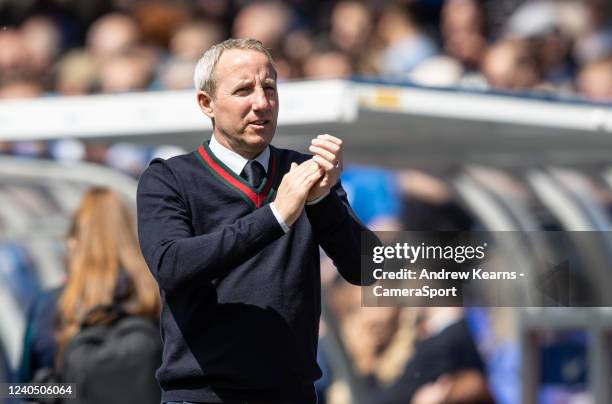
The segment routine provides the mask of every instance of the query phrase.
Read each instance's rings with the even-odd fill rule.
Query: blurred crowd
[[[106,94],[153,90],[176,90],[193,88],[193,68],[206,47],[229,37],[256,37],[270,49],[280,76],[284,80],[306,78],[314,79],[359,76],[405,81],[430,86],[451,86],[468,89],[577,96],[596,101],[612,101],[612,3],[606,0],[453,0],[343,1],[207,0],[98,0],[85,2],[72,0],[7,0],[0,3],[0,99],[64,95]],[[0,144],[0,154],[101,163],[138,176],[152,157],[169,157],[183,151],[167,147],[157,150],[124,144],[109,146],[62,139],[56,142],[32,141]]]
[[[612,96],[612,4],[606,0],[460,0],[339,1],[153,0],[98,0],[85,2],[72,0],[7,0],[0,4],[0,98],[33,97],[45,94],[70,95],[192,88],[193,66],[206,48],[228,37],[255,37],[271,50],[281,79],[348,77],[354,75],[406,80],[425,85],[520,91],[540,91],[583,96],[595,100],[610,100]]]
[[[466,89],[563,94],[598,101],[612,101],[612,3],[608,0],[469,0],[337,1],[153,0],[6,0],[0,3],[0,99],[193,88],[193,68],[204,49],[228,37],[255,37],[271,49],[279,75],[284,80],[306,78],[378,77],[430,86],[454,86]],[[497,377],[486,350],[493,337],[478,312],[438,309],[360,308],[360,290],[341,283],[330,265],[323,264],[323,282],[357,380],[371,402],[383,402],[399,392],[406,402],[421,403],[452,402],[492,402],[491,394],[501,403],[514,402],[519,390],[515,379],[517,351],[495,357],[501,377]],[[392,173],[370,168],[349,167],[341,177],[355,211],[366,224],[378,230],[472,230],[478,226],[473,218],[453,201],[450,189],[440,181],[417,170]],[[110,146],[73,140],[0,143],[0,152],[29,157],[50,157],[64,162],[87,161],[102,163],[137,177],[153,157],[167,158],[185,151],[171,146],[152,148],[117,142]],[[328,370],[320,384],[322,396],[337,404],[349,400]],[[322,327],[321,339],[329,338],[327,324]],[[329,360],[321,350],[321,367]]]

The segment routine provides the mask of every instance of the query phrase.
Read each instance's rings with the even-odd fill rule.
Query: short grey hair
[[[215,71],[217,63],[224,51],[232,49],[252,50],[260,52],[266,55],[271,63],[273,63],[270,53],[259,40],[248,38],[233,39],[233,38],[214,45],[207,49],[197,63],[194,72],[194,85],[197,90],[201,90],[213,97],[216,89]]]

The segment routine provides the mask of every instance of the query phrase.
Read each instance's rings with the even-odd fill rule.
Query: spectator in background
[[[117,193],[103,187],[95,187],[86,192],[78,209],[73,218],[68,235],[68,278],[57,304],[57,320],[56,335],[57,347],[56,366],[65,382],[78,382],[82,388],[88,386],[87,393],[87,402],[98,403],[102,396],[106,402],[130,401],[135,403],[150,402],[153,396],[159,402],[159,390],[154,378],[154,372],[161,359],[161,341],[152,340],[145,346],[133,344],[143,341],[141,337],[142,323],[132,329],[122,328],[114,338],[113,355],[103,352],[101,346],[108,351],[107,338],[95,333],[97,344],[85,346],[71,344],[81,333],[99,325],[111,326],[131,317],[144,318],[155,324],[159,319],[160,305],[159,292],[139,250],[133,215]],[[134,379],[118,378],[120,374],[104,374],[110,368],[132,370]],[[137,363],[133,358],[140,358],[143,351],[148,352],[147,361]],[[156,325],[151,324],[151,328],[156,335]],[[101,372],[91,366],[100,366]]]
[[[287,58],[292,72],[291,77],[299,77],[303,76],[302,68],[306,59],[315,51],[315,44],[313,38],[313,33],[311,30],[304,28],[299,28],[289,32],[283,45],[283,53]]]
[[[0,99],[12,99],[33,98],[43,95],[43,89],[40,83],[33,75],[25,73],[20,74],[16,74],[7,77],[3,77],[4,80],[0,79]]]
[[[277,1],[258,1],[247,5],[239,11],[233,23],[232,34],[233,38],[252,38],[260,40],[265,46],[270,49],[273,56],[279,53],[283,39],[288,32],[292,21],[292,15],[291,11],[284,3]]]
[[[101,17],[92,24],[87,34],[87,48],[92,54],[97,64],[100,63],[110,57],[132,48],[140,43],[141,34],[133,18],[127,15],[118,13],[112,13]]]
[[[400,230],[394,226],[390,228],[385,227],[395,221],[399,221],[401,214],[400,192],[395,174],[391,171],[375,167],[349,165],[343,173],[341,179],[347,193],[347,197],[357,216],[372,229],[377,231]]]
[[[146,148],[142,146],[129,143],[118,142],[110,146],[107,151],[105,158],[105,163],[111,167],[137,178],[143,172],[150,160],[150,151]]]
[[[372,35],[373,27],[373,17],[372,12],[364,3],[356,1],[350,0],[348,1],[340,1],[333,7],[331,18],[331,26],[329,36],[331,43],[340,51],[355,59],[362,53],[367,46]]]
[[[167,49],[173,34],[188,18],[189,12],[185,5],[177,2],[172,2],[157,0],[138,3],[134,8],[132,14],[138,27],[143,42],[160,50]]]
[[[441,17],[441,32],[445,50],[447,54],[459,62],[466,72],[473,72],[478,70],[485,52],[487,44],[485,28],[485,18],[483,9],[481,3],[475,0],[446,0],[443,5]]]
[[[399,189],[402,195],[403,211],[402,221],[405,230],[414,231],[468,231],[474,228],[475,220],[466,210],[456,203],[450,188],[439,179],[425,172],[412,169],[402,170],[397,176]]]
[[[314,52],[305,60],[303,68],[303,74],[305,78],[314,79],[349,78],[353,71],[349,56],[344,53],[336,51],[328,51],[326,52]]]
[[[580,71],[578,82],[578,89],[583,96],[594,101],[601,101],[612,102],[612,57],[605,59],[588,64]]]
[[[62,49],[62,39],[58,28],[54,21],[49,18],[40,16],[36,16],[28,19],[21,25],[20,30],[24,45],[29,57],[29,69],[38,76],[43,83],[50,85],[51,77],[55,61]]]
[[[500,41],[493,45],[487,50],[483,63],[482,69],[489,85],[495,89],[506,90],[524,91],[532,89],[540,82],[540,75],[536,61],[527,42],[520,40],[511,40],[510,39]]]
[[[26,320],[26,328],[24,336],[23,349],[22,356],[19,368],[19,382],[24,383],[28,383],[36,381],[41,382],[51,377],[55,366],[55,359],[57,352],[57,344],[54,335],[54,323],[56,316],[56,312],[57,302],[62,291],[62,285],[47,291],[42,292],[37,298],[32,306],[29,310]]]
[[[589,0],[584,2],[586,9],[586,20],[578,37],[573,51],[575,59],[579,65],[583,66],[606,58],[612,56],[612,6],[607,0]]]
[[[31,74],[25,73],[12,75],[8,77],[2,77],[0,74],[0,101],[5,100],[26,99],[40,97],[43,93],[43,88],[40,82],[34,78]],[[43,158],[47,156],[47,146],[45,141],[39,140],[25,140],[13,142],[8,149],[12,155],[20,157],[31,158]]]
[[[60,139],[49,142],[49,155],[56,161],[66,164],[70,164],[80,162],[84,160],[86,152],[86,146],[82,141],[73,139]]]
[[[0,78],[4,81],[8,80],[15,76],[22,75],[30,71],[30,59],[24,39],[20,32],[14,29],[9,28],[0,30]]]
[[[195,11],[228,27],[231,25],[231,21],[232,13],[235,12],[236,3],[229,0],[196,0],[193,2],[195,5]]]
[[[227,36],[260,38],[272,50],[280,79],[345,77],[351,74],[376,75],[409,80],[428,86],[463,86],[485,89],[488,81],[494,88],[527,91],[534,89],[569,91],[577,87],[577,72],[584,66],[612,55],[612,6],[607,0],[540,0],[527,2],[523,0],[470,0],[367,2],[343,0],[315,7],[303,1],[285,2],[274,0],[245,1],[201,0],[186,3],[161,0],[146,2],[130,0],[96,1],[84,3],[72,2],[30,3],[18,6],[12,1],[0,8],[9,25],[0,34],[0,85],[31,74],[44,90],[54,90],[61,94],[86,94],[99,92],[99,69],[112,57],[135,49],[148,49],[140,55],[146,59],[154,76],[152,84],[117,78],[104,80],[113,82],[105,92],[151,89],[188,89],[187,71],[204,49]],[[438,55],[435,43],[426,33],[434,33],[438,27],[445,55]],[[87,44],[84,55],[74,56],[75,45]],[[130,74],[136,70],[132,62],[121,64]],[[113,60],[111,71],[119,70]],[[497,41],[487,50],[487,42]],[[520,73],[510,73],[516,66]]]
[[[169,90],[189,89],[193,87],[193,73],[197,61],[203,53],[205,49],[222,40],[222,31],[220,26],[212,20],[190,20],[178,27],[171,37],[169,47],[170,52],[169,56],[159,69],[154,87]]]
[[[100,73],[100,89],[102,93],[121,93],[135,91],[142,91],[147,89],[152,80],[155,63],[155,55],[151,53],[151,49],[142,47],[129,49],[117,54],[110,56],[102,63]]]
[[[95,187],[86,192],[72,220],[68,234],[68,280],[58,303],[59,323],[57,334],[60,351],[75,336],[88,313],[99,305],[107,305],[119,302],[129,314],[146,316],[157,322],[160,306],[157,285],[147,268],[139,249],[135,233],[135,222],[132,214],[118,194],[104,187]]]
[[[570,63],[569,57],[570,45],[570,39],[562,29],[560,16],[561,10],[559,2],[547,1],[536,1],[523,4],[513,14],[507,24],[507,37],[524,40],[531,49],[542,76],[543,82],[554,89],[559,89],[563,88],[567,90],[571,88],[573,76],[573,68]]]
[[[120,304],[128,314],[149,317],[156,322],[159,309],[159,299],[155,282],[151,277],[140,253],[136,239],[134,221],[131,213],[117,194],[106,188],[93,188],[86,192],[79,207],[72,220],[67,238],[67,254],[68,280],[66,284],[43,293],[39,296],[29,312],[19,375],[21,382],[43,381],[50,377],[57,363],[58,346],[62,350],[79,331],[90,311],[99,305]]]
[[[195,62],[200,58],[204,51],[214,44],[223,40],[223,34],[221,26],[213,20],[190,20],[179,26],[170,39],[169,49],[171,57]]]
[[[195,62],[189,60],[177,58],[170,58],[161,66],[157,74],[153,87],[165,90],[180,90],[193,88],[193,82],[192,77],[195,66]]]
[[[384,48],[380,57],[380,71],[382,75],[402,78],[421,62],[437,54],[437,46],[423,31],[418,25],[414,12],[410,9],[394,3],[384,8],[377,25],[377,32],[384,44]]]
[[[82,49],[75,49],[66,54],[58,61],[56,70],[55,85],[56,91],[61,95],[84,95],[92,93],[94,91],[98,78],[98,72],[96,63],[91,54]]]
[[[484,87],[483,80],[479,74],[470,74],[466,77],[463,67],[457,61],[450,57],[441,55],[430,58],[421,63],[410,72],[407,77],[412,81],[420,85],[436,87],[444,87],[460,85],[466,87]]]
[[[426,308],[360,307],[360,289],[350,285],[339,285],[330,291],[332,307],[340,324],[342,333],[360,388],[358,392],[365,401],[372,404],[396,404],[493,403],[484,372],[484,366],[461,308]],[[330,388],[330,401],[342,400],[341,389]]]

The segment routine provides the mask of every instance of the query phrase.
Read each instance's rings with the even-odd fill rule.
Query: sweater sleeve
[[[169,293],[182,290],[183,287],[204,281],[210,281],[228,272],[253,256],[263,248],[285,234],[268,205],[264,206],[228,225],[209,233],[195,236],[191,221],[191,215],[175,176],[162,160],[153,162],[140,179],[137,194],[138,231],[141,249],[148,266],[157,280],[161,289]]]
[[[380,239],[358,219],[348,203],[346,193],[339,182],[332,190],[329,195],[316,204],[306,206],[306,211],[316,236],[325,253],[331,258],[342,277],[352,284],[359,285],[369,285],[375,282],[372,276],[362,277],[361,266],[362,251],[371,251],[375,245],[381,245]]]

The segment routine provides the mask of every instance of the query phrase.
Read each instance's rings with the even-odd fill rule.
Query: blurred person
[[[450,188],[439,179],[423,171],[412,169],[406,169],[397,174],[399,190],[402,196],[402,222],[405,229],[411,231],[467,231],[473,229],[476,220],[453,199],[453,195]]]
[[[78,382],[78,402],[96,403],[109,402],[124,402],[143,403],[159,401],[159,388],[154,378],[154,371],[160,361],[161,342],[156,330],[160,309],[159,292],[139,250],[132,213],[118,194],[105,187],[94,187],[86,192],[73,218],[68,232],[67,281],[57,303],[57,324],[55,334],[57,345],[56,368],[62,376],[63,382]]]
[[[82,95],[89,94],[94,91],[98,78],[98,67],[94,59],[91,54],[83,49],[75,49],[60,57],[56,65],[55,78],[55,90],[62,95]]]
[[[351,334],[346,335],[348,348],[356,360],[355,364],[365,389],[361,393],[367,395],[367,402],[374,404],[427,403],[493,403],[484,373],[484,365],[477,350],[467,323],[461,308],[427,308],[404,312],[407,316],[404,320],[403,333],[397,333],[403,328],[398,328],[397,318],[398,308],[361,308],[356,315],[363,318],[355,323]],[[373,359],[376,352],[381,366],[385,365],[393,368],[392,377],[385,379],[380,373],[374,375]],[[384,357],[379,354],[393,347],[395,353]],[[359,359],[360,354],[365,358],[370,360]],[[401,355],[403,360],[396,360]]]
[[[346,167],[341,177],[349,202],[358,216],[371,230],[378,231],[400,230],[397,228],[386,228],[401,217],[401,198],[395,173],[391,171],[375,167],[356,165],[351,165]]]
[[[341,51],[349,55],[355,56],[361,53],[371,37],[373,29],[373,19],[372,12],[364,3],[350,0],[345,0],[337,3],[332,10],[331,19],[331,24],[329,36],[332,43]]]
[[[99,143],[91,143],[89,142],[85,144],[86,150],[85,157],[86,161],[96,164],[105,165],[108,153],[109,147],[108,145]]]
[[[587,6],[589,22],[588,26],[590,30],[594,31],[598,31],[604,28],[609,27],[612,22],[612,5],[609,1],[605,0],[585,0],[584,2]]]
[[[487,47],[485,19],[484,11],[480,2],[476,0],[448,0],[444,2],[441,15],[441,30],[444,47],[448,55],[456,59],[468,72],[478,70]]]
[[[11,150],[13,156],[29,159],[36,158],[48,158],[48,145],[47,141],[43,140],[23,140],[13,142]]]
[[[0,155],[10,154],[10,153],[12,149],[12,142],[0,141]]]
[[[407,76],[410,80],[421,85],[436,87],[446,87],[459,85],[464,77],[464,69],[458,61],[450,57],[441,55],[432,57],[418,64]],[[462,85],[465,85],[465,79]],[[469,79],[473,81],[475,79]]]
[[[141,175],[149,161],[150,149],[143,146],[129,143],[119,142],[111,145],[108,149],[106,155],[106,164],[111,167],[137,178]]]
[[[280,51],[275,53],[271,53],[274,59],[275,67],[277,73],[277,77],[278,81],[284,81],[301,77],[300,74],[300,70],[301,66],[299,66],[293,61],[284,56]]]
[[[213,136],[194,152],[166,160],[154,160],[141,177],[137,194],[140,240],[144,255],[160,286],[163,301],[162,330],[164,337],[163,363],[157,374],[162,388],[164,402],[273,402],[316,403],[314,381],[322,376],[316,361],[321,302],[320,260],[319,245],[334,261],[340,274],[351,283],[361,284],[372,280],[362,280],[359,265],[360,238],[378,244],[376,237],[355,218],[339,180],[342,167],[342,142],[336,137],[324,134],[314,138],[309,149],[314,157],[270,146],[276,130],[278,114],[277,76],[270,54],[261,42],[254,39],[232,39],[218,44],[206,51],[198,63],[194,76],[201,112],[213,121]]]
[[[153,78],[153,72],[155,64],[154,60],[148,49],[142,48],[134,48],[109,57],[101,64],[99,76],[99,85],[101,93],[120,93],[146,90],[150,84]]]
[[[59,29],[55,22],[50,18],[39,16],[35,16],[27,19],[20,27],[20,32],[29,55],[29,65],[33,72],[43,77],[48,76],[52,73],[53,64],[62,49],[62,37]]]
[[[419,388],[415,393],[410,403],[413,404],[463,404],[467,403],[474,404],[492,404],[495,402],[490,394],[488,385],[482,374],[477,371],[471,370],[463,370],[450,374],[446,374],[439,377],[435,382],[429,383]]]
[[[279,1],[256,1],[247,5],[240,10],[236,16],[233,23],[232,32],[233,37],[238,38],[253,38],[259,40],[268,48],[275,52],[279,49],[292,21],[292,15],[291,11],[286,4]]]
[[[377,25],[377,33],[384,45],[379,62],[381,74],[389,76],[403,77],[421,62],[432,56],[436,55],[438,51],[435,44],[423,31],[418,25],[414,14],[408,6],[402,6],[394,3],[384,8]]]
[[[414,310],[405,310],[403,321],[400,315],[402,313],[397,307],[357,307],[342,320],[342,328],[343,338],[352,357],[353,365],[360,375],[379,378],[386,385],[399,376],[402,369],[412,352],[410,341],[414,336],[412,326]],[[400,333],[400,324],[404,329]]]
[[[313,79],[347,78],[351,76],[353,71],[350,59],[345,53],[336,51],[328,51],[326,52],[315,52],[306,58],[303,65],[303,72],[304,78]]]
[[[158,70],[155,81],[151,87],[167,90],[176,90],[189,89],[193,88],[193,73],[196,63],[191,60],[179,58],[168,58]]]
[[[60,140],[51,141],[49,147],[50,157],[59,162],[70,164],[83,161],[86,155],[86,148],[84,142],[74,139],[58,139]]]
[[[42,85],[33,75],[27,74],[15,74],[2,80],[0,78],[0,99],[14,99],[35,98],[41,96],[44,90]]]
[[[137,25],[134,19],[125,14],[115,13],[111,13],[103,16],[96,20],[90,27],[87,33],[87,48],[93,55],[97,63],[103,62],[109,57],[119,54],[138,45],[141,38],[141,34]]]
[[[579,93],[590,100],[612,102],[612,57],[605,59],[588,64],[581,69],[577,80]]]
[[[36,98],[42,95],[44,90],[42,85],[33,75],[26,73],[21,74],[15,74],[0,81],[0,100],[14,100]],[[46,141],[40,140],[23,140],[6,144],[5,152],[14,156],[28,158],[43,158],[47,156],[47,145]]]
[[[213,20],[197,20],[193,19],[181,24],[173,34],[171,38],[169,47],[170,57],[165,61],[157,72],[154,87],[158,87],[169,90],[173,90],[193,88],[193,71],[198,60],[204,51],[222,39],[222,31],[220,26]]]
[[[230,23],[231,14],[235,11],[236,4],[229,0],[194,0],[194,6],[198,12],[203,12],[207,18],[210,18],[226,26],[232,25]]]
[[[174,57],[195,62],[199,59],[205,50],[216,43],[220,42],[223,38],[223,33],[221,27],[213,20],[191,20],[180,25],[171,37],[169,47],[170,52]]]
[[[528,44],[524,41],[520,40],[508,40],[502,40],[492,45],[487,51],[483,61],[482,70],[490,86],[496,89],[507,90],[530,90],[540,83],[540,73],[535,59]]]
[[[167,49],[174,32],[187,20],[190,12],[189,8],[183,3],[172,2],[156,0],[152,1],[142,2],[136,5],[132,11],[131,15],[133,15],[142,35],[142,40],[146,43],[160,49]]]
[[[505,0],[501,1],[497,0],[481,0],[483,4],[483,8],[485,12],[486,18],[485,22],[488,40],[497,40],[503,36],[507,27],[507,23],[514,11],[520,6],[520,5],[533,0]]]
[[[26,382],[50,380],[53,372],[57,369],[58,347],[64,349],[79,332],[88,313],[100,305],[120,304],[129,315],[142,315],[156,322],[159,305],[156,286],[148,271],[137,246],[133,217],[118,195],[106,188],[97,187],[89,190],[84,194],[81,204],[72,219],[67,237],[67,283],[41,293],[29,311],[24,339],[24,347],[19,373],[21,382]]]
[[[612,28],[608,28],[593,32],[590,32],[583,35],[579,36],[574,46],[573,54],[578,64],[582,66],[592,62],[612,56]]]
[[[291,63],[295,63],[301,66],[307,57],[315,51],[315,47],[312,34],[309,30],[300,28],[292,30],[286,37],[282,51],[283,53]]]
[[[586,23],[583,24],[583,29],[579,34],[574,47],[574,56],[579,65],[583,66],[589,63],[612,56],[612,6],[607,0],[588,0],[583,2],[586,8]]]
[[[0,29],[0,78],[4,80],[13,76],[31,72],[30,63],[31,57],[28,51],[22,34],[18,31],[12,28]]]
[[[46,291],[41,292],[29,309],[26,318],[26,327],[24,337],[22,355],[19,366],[18,375],[19,382],[26,383],[45,380],[52,375],[55,364],[57,352],[57,344],[54,334],[54,322],[56,317],[57,303],[62,291],[63,286],[59,286]]]
[[[541,0],[522,4],[513,14],[508,22],[507,36],[511,38],[522,39],[531,47],[545,84],[553,86],[557,89],[570,88],[574,74],[573,67],[570,61],[570,38],[562,31],[561,20],[561,7],[559,3],[548,0]]]

